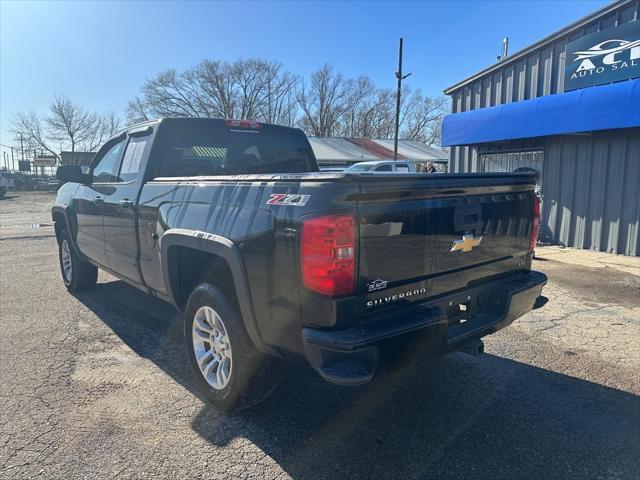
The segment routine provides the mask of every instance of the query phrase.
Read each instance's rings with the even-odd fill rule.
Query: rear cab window
[[[236,128],[219,125],[178,125],[170,126],[167,132],[167,139],[156,176],[161,177],[211,176],[226,175],[273,173],[305,173],[318,171],[318,167],[310,147],[304,135],[295,130],[265,127],[252,129]]]

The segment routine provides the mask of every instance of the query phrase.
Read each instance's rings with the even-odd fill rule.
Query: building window
[[[536,191],[542,192],[542,188],[544,156],[543,150],[533,150],[529,151],[507,152],[483,153],[478,156],[480,160],[479,165],[482,172],[512,172],[517,169],[533,168],[537,173]]]

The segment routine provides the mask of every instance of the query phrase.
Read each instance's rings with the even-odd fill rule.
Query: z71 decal
[[[281,205],[298,206],[302,206],[306,205],[311,195],[293,194],[271,194],[269,199],[267,200],[266,204],[271,205]]]

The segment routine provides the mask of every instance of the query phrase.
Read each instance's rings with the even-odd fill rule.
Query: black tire
[[[73,247],[72,241],[67,229],[63,229],[60,233],[59,240],[59,260],[63,281],[67,289],[72,292],[76,292],[90,289],[94,287],[97,281],[98,271],[97,267],[81,259],[77,254]],[[68,253],[71,263],[71,269],[66,273],[63,259],[65,248],[65,242]]]
[[[268,397],[278,384],[278,359],[258,351],[246,332],[236,308],[225,296],[220,289],[210,283],[203,283],[194,289],[188,300],[184,318],[184,336],[187,360],[198,388],[214,407],[224,411],[241,410],[255,405]],[[228,382],[216,389],[207,381],[197,362],[193,337],[193,325],[197,314],[203,307],[210,307],[219,317],[226,332],[231,353]],[[200,344],[207,350],[213,355],[213,347],[210,340]]]

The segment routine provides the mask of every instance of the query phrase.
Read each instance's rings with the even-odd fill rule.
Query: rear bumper
[[[428,360],[444,355],[453,350],[463,349],[470,342],[500,330],[531,310],[546,303],[540,292],[548,280],[544,273],[529,271],[479,285],[413,306],[409,309],[379,316],[349,329],[328,331],[311,328],[303,328],[302,337],[307,359],[321,376],[333,383],[355,385],[367,382],[374,376],[383,361],[387,363]]]

